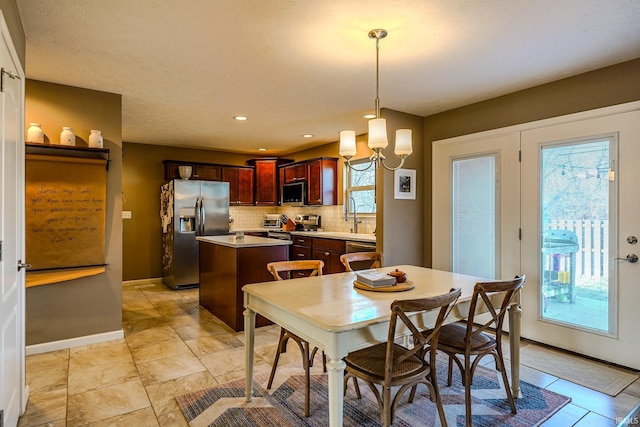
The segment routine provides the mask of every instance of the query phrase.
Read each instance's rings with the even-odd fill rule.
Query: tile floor
[[[20,418],[19,427],[34,426],[67,427],[78,426],[188,426],[173,397],[244,376],[244,356],[243,333],[235,333],[198,305],[198,289],[172,291],[162,285],[123,286],[123,321],[125,339],[35,355],[27,356],[27,381],[31,393],[26,413]],[[640,379],[614,398],[591,390],[536,370],[522,366],[521,380],[573,397],[571,402],[545,423],[545,427],[579,427],[616,426],[616,417],[624,417],[640,400]],[[264,327],[256,335],[256,371],[269,370],[279,333],[278,327]],[[282,363],[293,362],[300,353],[296,351],[289,351],[283,355]]]

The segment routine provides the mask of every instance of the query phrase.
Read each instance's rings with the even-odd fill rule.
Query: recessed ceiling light
[[[363,118],[368,119],[372,119],[376,118],[376,115],[374,114],[367,114],[363,115]]]
[[[312,138],[313,136],[313,134],[302,134],[301,136],[304,138]]]
[[[249,119],[245,116],[234,116],[233,118],[238,121],[245,121]]]
[[[267,151],[267,149],[265,148],[258,148],[258,151]]]

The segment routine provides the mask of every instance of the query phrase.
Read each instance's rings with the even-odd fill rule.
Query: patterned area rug
[[[255,375],[253,400],[247,404],[244,400],[244,378],[175,398],[191,427],[218,426],[244,426],[267,427],[304,426],[323,427],[328,425],[328,409],[327,376],[320,374],[311,376],[311,417],[303,418],[304,392],[304,375],[289,375],[283,365],[278,369],[276,380],[280,377],[281,383],[275,383],[270,391],[265,390],[266,376]],[[498,372],[479,366],[477,370],[472,392],[473,400],[473,425],[477,427],[536,426],[540,424],[569,402],[569,398],[521,381],[521,398],[516,400],[517,415],[511,414]],[[407,402],[408,392],[401,400],[394,422],[395,427],[440,426],[435,404],[429,400],[427,388],[421,385],[412,405]],[[361,383],[362,399],[357,399],[350,381],[344,405],[344,426],[380,426],[380,417],[377,403],[367,386]],[[451,387],[446,387],[446,364],[442,362],[438,375],[441,394],[448,426],[465,426],[464,390],[459,373],[454,367],[454,379]]]

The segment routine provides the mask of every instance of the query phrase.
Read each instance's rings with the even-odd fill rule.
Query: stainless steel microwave
[[[281,197],[281,205],[286,206],[302,206],[306,204],[306,182],[297,182],[295,183],[285,184],[282,186]]]

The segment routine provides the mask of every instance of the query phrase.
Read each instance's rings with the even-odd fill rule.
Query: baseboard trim
[[[161,276],[160,278],[156,278],[140,279],[124,281],[123,280],[122,285],[123,287],[128,286],[135,286],[151,284],[155,285],[156,284],[163,284]]]
[[[120,330],[85,336],[50,342],[37,344],[26,346],[26,356],[37,354],[76,347],[90,344],[94,344],[109,341],[116,340],[124,338],[124,332],[121,328]]]

